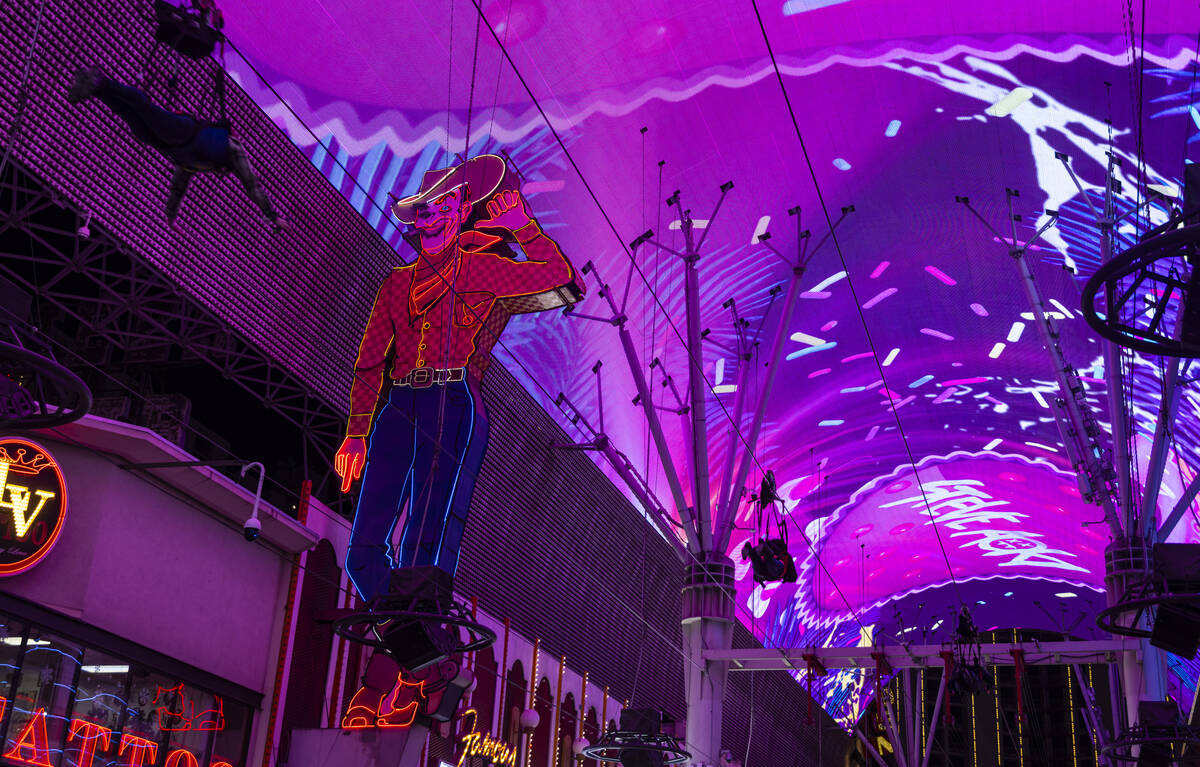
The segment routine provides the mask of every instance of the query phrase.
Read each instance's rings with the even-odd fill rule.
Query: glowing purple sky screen
[[[1123,3],[1059,2],[962,3],[778,0],[759,4],[825,200],[835,218],[843,205],[856,209],[811,264],[794,314],[757,459],[777,475],[788,503],[800,583],[759,589],[739,565],[739,615],[768,644],[854,643],[934,625],[966,598],[982,628],[1022,626],[1090,635],[1108,537],[1097,508],[1080,501],[1050,408],[1057,389],[1008,250],[953,200],[963,194],[1005,232],[1004,189],[1020,190],[1018,236],[1029,237],[1046,209],[1060,210],[1061,220],[1030,255],[1039,286],[1056,311],[1068,359],[1079,369],[1102,422],[1107,420],[1101,346],[1079,314],[1079,288],[1100,259],[1087,205],[1054,155],[1065,151],[1091,195],[1101,182],[1109,143],[1121,161],[1122,210],[1136,201],[1140,124],[1147,181],[1177,186],[1200,120],[1192,105],[1199,12],[1184,0],[1157,3],[1146,30],[1144,75],[1132,61]],[[409,193],[423,172],[457,154],[505,150],[519,168],[539,218],[577,264],[591,260],[607,282],[623,289],[631,264],[624,244],[651,228],[670,245],[682,239],[662,201],[677,188],[696,218],[708,216],[723,181],[735,182],[700,255],[703,322],[712,332],[702,360],[716,395],[709,408],[712,466],[723,465],[737,364],[728,298],[755,327],[789,268],[755,241],[764,230],[784,255],[796,247],[795,205],[818,241],[828,230],[750,3],[551,3],[544,0],[492,0],[483,10],[538,102],[535,106],[468,0],[401,2],[383,13],[344,2],[250,0],[227,9],[230,37],[246,57],[230,56],[233,74],[406,259],[400,235],[383,214],[388,192]],[[664,498],[667,494],[613,329],[556,315],[514,319],[496,352],[553,414],[561,390],[594,420],[597,407],[592,365],[603,361],[606,430]],[[664,408],[675,402],[663,374],[686,380],[681,263],[645,247],[637,252],[628,315],[643,361],[662,360],[650,373]],[[1184,392],[1159,513],[1171,507],[1200,464],[1200,395],[1193,384]],[[1145,463],[1162,374],[1159,359],[1138,357],[1130,364],[1139,462]],[[845,673],[823,682],[829,709],[844,721],[857,715],[864,680]],[[910,455],[937,496],[937,531],[913,499]],[[1034,95],[1005,118],[989,117],[983,110],[1019,85]],[[774,304],[748,381],[759,383],[780,305]],[[814,566],[799,530],[815,543],[842,594]],[[664,425],[681,459],[682,420],[667,413]],[[746,507],[730,550],[739,550],[754,523]],[[605,314],[594,289],[579,311]],[[1176,533],[1193,540],[1198,530],[1194,513]],[[1080,608],[1027,609],[1039,600]],[[549,131],[539,106],[565,143],[569,157]]]

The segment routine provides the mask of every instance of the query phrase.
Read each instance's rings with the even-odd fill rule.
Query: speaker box
[[[1200,345],[1200,258],[1195,258],[1191,264],[1191,274],[1187,284],[1183,312],[1183,325],[1181,340],[1184,344],[1193,345]]]
[[[1183,206],[1185,211],[1195,208],[1200,208],[1200,165],[1193,163],[1185,164],[1184,173]]]
[[[386,648],[395,661],[410,671],[420,670],[446,657],[456,644],[456,638],[453,631],[432,621],[397,618],[378,628],[381,638]],[[387,610],[440,614],[446,614],[452,601],[453,579],[449,574],[437,567],[409,567],[392,570],[388,593],[382,599],[378,610]]]
[[[1171,727],[1180,723],[1179,709],[1174,702],[1170,702],[1146,700],[1141,700],[1138,704],[1138,723],[1143,726],[1154,727]]]
[[[1200,593],[1200,544],[1170,543],[1154,544],[1153,551],[1154,570],[1157,576],[1166,582],[1168,589],[1175,593]]]
[[[625,732],[634,732],[649,736],[656,736],[661,734],[662,722],[662,712],[655,709],[626,709],[621,712],[619,730]],[[622,752],[620,760],[623,767],[663,767],[664,761],[662,754],[651,751],[629,751]]]
[[[396,662],[409,671],[419,671],[448,656],[456,644],[452,633],[443,627],[420,621],[403,621],[396,619],[382,628],[382,640],[388,652]]]
[[[1193,608],[1174,605],[1163,605],[1158,608],[1152,629],[1150,643],[1154,646],[1168,651],[1188,660],[1192,659],[1200,647],[1200,612]]]
[[[388,592],[383,598],[385,605],[384,609],[401,609],[421,612],[446,613],[451,603],[453,592],[453,577],[440,568],[432,566],[414,566],[393,569],[390,576]]]
[[[1171,728],[1180,723],[1179,709],[1175,703],[1143,700],[1138,703],[1138,723],[1144,727],[1151,728],[1151,731],[1161,728]],[[1138,767],[1162,767],[1166,765],[1174,764],[1170,746],[1166,744],[1148,744],[1142,746],[1137,762]]]

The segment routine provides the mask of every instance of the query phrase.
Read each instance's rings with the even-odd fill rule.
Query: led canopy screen
[[[757,587],[739,561],[739,615],[768,645],[856,644],[920,629],[935,640],[961,602],[972,605],[979,627],[1031,627],[1090,636],[1109,534],[1097,506],[1084,502],[1054,416],[1058,387],[1010,247],[1060,215],[1028,252],[1028,263],[1103,431],[1109,428],[1102,345],[1080,314],[1080,288],[1102,259],[1094,214],[1112,152],[1119,214],[1129,213],[1154,183],[1177,197],[1200,119],[1195,103],[1197,8],[1182,0],[1160,1],[1132,41],[1123,3],[1019,1],[1000,4],[870,0],[671,3],[495,0],[481,7],[459,0],[396,4],[386,12],[346,2],[254,0],[225,9],[234,52],[227,65],[245,88],[406,260],[412,256],[385,211],[389,194],[410,195],[425,171],[483,151],[508,153],[543,224],[577,265],[588,264],[589,295],[576,312],[607,318],[600,279],[623,301],[627,323],[679,466],[686,466],[681,408],[687,374],[682,261],[663,248],[627,245],[649,228],[664,246],[683,247],[678,212],[663,203],[676,189],[704,239],[699,262],[710,441],[714,497],[728,450],[744,438],[749,419],[731,428],[739,386],[753,395],[761,385],[783,304],[771,289],[787,284],[802,229],[813,252],[794,311],[783,330],[784,360],[769,401],[749,485],[771,469],[779,480],[800,577],[796,584]],[[560,392],[595,425],[603,396],[605,430],[661,499],[670,497],[615,327],[552,313],[513,319],[495,353],[565,425]],[[1144,475],[1165,368],[1160,358],[1136,355],[1126,360],[1135,472]],[[1167,514],[1196,475],[1200,397],[1193,384],[1181,394],[1158,510]],[[845,674],[825,680],[826,706],[845,722],[859,714],[865,680]],[[1158,203],[1147,213],[1125,215],[1117,228],[1122,248],[1166,214]],[[739,514],[730,554],[757,535],[750,503]],[[362,328],[337,328],[340,306],[319,307],[332,332],[355,340]],[[1195,539],[1194,509],[1172,539]],[[954,200],[967,196],[995,233]],[[741,340],[758,341],[745,361],[734,352]],[[726,181],[734,184],[716,216],[711,213]]]

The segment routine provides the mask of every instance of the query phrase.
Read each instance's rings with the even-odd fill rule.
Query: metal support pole
[[[1108,392],[1108,407],[1113,447],[1113,467],[1117,475],[1118,493],[1117,508],[1124,520],[1124,530],[1134,530],[1134,510],[1132,504],[1132,484],[1127,425],[1125,421],[1125,402],[1120,366],[1120,348],[1108,342],[1104,346],[1104,367],[1106,388]],[[1060,152],[1055,155],[1063,165],[1081,197],[1090,208],[1100,235],[1101,263],[1106,263],[1113,258],[1113,178],[1114,156],[1110,151],[1106,176],[1103,212],[1096,209],[1070,165],[1068,155]],[[1113,531],[1118,538],[1121,531]]]
[[[1018,265],[1024,288],[1034,316],[1034,323],[1052,360],[1056,379],[1063,394],[1064,407],[1072,426],[1082,438],[1089,434],[1078,402],[1072,390],[1071,369],[1064,356],[1058,341],[1058,333],[1049,316],[1049,312],[1038,290],[1025,255],[1025,247],[1015,245],[1011,252]],[[1111,498],[1101,490],[1100,499],[1106,520],[1114,537],[1122,536],[1122,528]],[[1096,461],[1095,456],[1083,455],[1083,461]],[[1069,442],[1069,436],[1064,434],[1064,442]]]
[[[1086,721],[1096,753],[1100,754],[1107,741],[1101,723],[1098,719],[1098,713],[1095,702],[1094,691],[1088,686],[1080,668],[1079,664],[1072,664],[1071,668],[1081,691],[1082,704],[1080,711]],[[1105,767],[1111,767],[1111,760],[1106,756],[1100,756]]]
[[[1106,388],[1108,392],[1110,422],[1113,441],[1114,468],[1116,472],[1119,490],[1118,509],[1123,515],[1125,522],[1124,529],[1132,531],[1134,527],[1133,486],[1131,473],[1132,467],[1129,452],[1129,438],[1121,366],[1121,349],[1114,344],[1105,342],[1104,347]],[[1105,185],[1104,214],[1097,222],[1100,233],[1101,263],[1108,263],[1113,257],[1113,165],[1114,157],[1110,151]]]
[[[699,541],[674,462],[664,434],[635,344],[627,327],[627,317],[620,313],[613,297],[611,288],[605,283],[590,261],[583,269],[584,273],[593,272],[601,286],[599,293],[606,301],[613,314],[612,318],[605,321],[615,326],[644,412],[651,435],[679,517],[689,541],[689,548],[693,551],[699,551]]]
[[[1118,733],[1123,731],[1127,720],[1125,707],[1121,702],[1123,690],[1121,683],[1120,672],[1124,657],[1117,663],[1108,664],[1110,708],[1113,726],[1111,732]]]
[[[889,767],[889,766],[857,726],[853,731],[855,735],[864,746],[879,767]]]
[[[921,767],[928,767],[932,751],[932,745],[938,725],[940,710],[943,704],[946,692],[947,684],[947,674],[943,673],[938,692],[934,706],[927,736],[924,746],[924,752],[921,763]]]
[[[691,430],[691,471],[693,482],[693,499],[701,551],[712,550],[711,495],[709,480],[707,433],[707,404],[705,394],[707,387],[703,369],[703,354],[699,300],[698,253],[689,249],[685,256],[685,293],[688,341]],[[683,224],[689,245],[692,239],[692,223],[689,217]]]
[[[920,724],[920,715],[918,707],[919,693],[918,688],[921,683],[918,670],[912,669],[904,672],[904,678],[905,696],[904,700],[905,716],[908,725],[909,761],[910,765],[917,765],[921,759],[919,730]]]
[[[883,711],[885,727],[892,742],[894,747],[894,752],[901,767],[908,767],[908,760],[905,753],[905,745],[904,741],[900,736],[899,729],[897,724],[895,712],[891,701],[884,701]],[[884,690],[877,690],[877,695],[883,695]]]
[[[746,446],[733,483],[729,489],[728,497],[720,499],[717,546],[718,550],[724,550],[728,545],[736,512],[751,465],[773,386],[781,364],[784,345],[788,337],[787,329],[799,294],[799,286],[805,267],[798,265],[793,268],[792,275],[771,354],[767,375],[760,393],[757,407],[752,420]]]
[[[1133,530],[1135,525],[1129,464],[1130,459],[1123,387],[1121,373],[1121,351],[1115,344],[1104,343],[1104,362],[1105,384],[1108,393],[1109,417],[1113,448],[1113,467],[1117,475],[1118,491],[1118,507],[1125,524],[1125,529]]]
[[[1167,369],[1164,377],[1162,397],[1146,475],[1144,482],[1144,491],[1140,510],[1142,535],[1148,539],[1153,539],[1157,531],[1157,505],[1161,483],[1166,464],[1172,426],[1178,412],[1179,398],[1178,380],[1180,369],[1180,359],[1172,359],[1167,362]]]
[[[739,367],[736,380],[737,389],[735,395],[732,420],[727,431],[728,439],[724,464],[721,474],[721,481],[717,497],[717,508],[714,528],[716,546],[723,551],[728,545],[723,543],[723,533],[726,513],[725,502],[733,476],[733,470],[738,448],[740,428],[743,419],[746,401],[746,390],[749,378],[748,373],[750,366],[749,355],[739,355]]]
[[[1187,511],[1200,491],[1200,475],[1196,475],[1188,486],[1163,524],[1159,529],[1155,538],[1156,542],[1165,542],[1167,538]]]
[[[668,483],[680,519],[689,538],[689,548],[695,551],[701,550],[700,545],[676,469],[648,386],[637,355],[636,346],[623,320],[618,327],[618,334],[637,388],[650,431],[662,464],[663,471]]]
[[[603,445],[600,449],[601,453],[607,458],[614,469],[643,505],[648,514],[657,517],[665,536],[683,562],[687,561],[687,550],[670,531],[673,526],[671,520],[667,518],[665,512],[649,495],[631,471],[627,458],[613,446],[607,435],[602,435]]]

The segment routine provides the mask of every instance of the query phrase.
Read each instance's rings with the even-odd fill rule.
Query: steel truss
[[[17,249],[9,236],[0,256],[0,275],[79,322],[103,342],[137,359],[167,359],[177,347],[186,358],[208,363],[303,433],[304,467],[322,467],[313,493],[345,515],[353,514],[352,499],[337,492],[337,480],[324,457],[334,454],[343,435],[346,415],[255,346],[110,233],[85,222],[75,209],[73,228],[62,228],[64,202],[19,162],[10,160],[0,177],[0,236],[21,233],[33,243],[31,248]],[[72,368],[85,358],[75,350],[59,348],[61,362]],[[21,324],[25,318],[11,315],[0,310],[0,322]],[[81,224],[91,229],[89,237],[80,236]],[[86,290],[81,287],[80,277],[88,282]]]
[[[805,671],[811,658],[826,669],[875,669],[878,661],[883,660],[891,669],[922,668],[942,668],[943,662],[942,653],[949,648],[944,645],[890,645],[873,647],[823,648],[786,648],[706,650],[703,655],[705,660],[730,661],[732,671]],[[1121,654],[1141,652],[1141,643],[1133,639],[1106,639],[1100,640],[1044,642],[986,643],[979,646],[980,662],[986,665],[1015,665],[1012,649],[1024,650],[1021,662],[1027,665],[1064,665],[1114,662]]]
[[[951,645],[901,645],[824,648],[707,649],[702,654],[703,661],[728,663],[731,671],[781,671],[796,674],[806,673],[809,679],[840,669],[857,669],[900,679],[900,693],[889,692],[891,682],[884,684],[876,692],[880,717],[894,754],[894,760],[884,759],[860,725],[855,725],[852,732],[878,767],[928,767],[934,751],[935,734],[938,730],[943,708],[950,706],[948,685]],[[1107,754],[1112,741],[1095,703],[1093,691],[1080,670],[1080,664],[1114,663],[1142,652],[1141,642],[1132,638],[1083,641],[991,643],[978,645],[978,664],[985,665],[1023,667],[1038,665],[1059,665],[1072,667],[1083,697],[1082,713],[1098,750],[1105,754],[1103,764],[1107,767],[1118,767]],[[912,702],[916,682],[914,675],[918,669],[944,669],[930,715],[918,714],[916,705],[896,706],[901,700]],[[922,728],[927,729],[927,735],[922,738]]]

